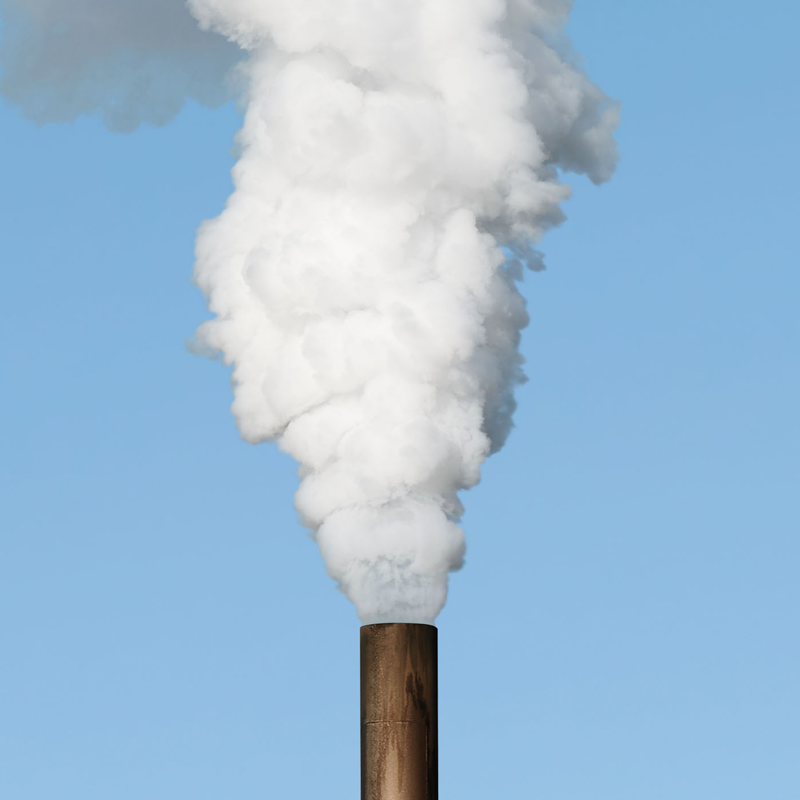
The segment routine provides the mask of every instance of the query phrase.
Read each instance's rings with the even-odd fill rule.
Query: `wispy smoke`
[[[241,51],[222,37],[201,31],[182,0],[0,0],[2,31],[0,35],[0,92],[21,107],[25,114],[40,123],[67,121],[87,112],[101,112],[107,125],[113,130],[130,131],[142,123],[160,125],[170,121],[189,97],[212,107],[223,103],[231,94],[225,78],[233,64],[241,57]]]
[[[199,230],[195,278],[216,317],[198,329],[199,346],[219,352],[233,368],[234,414],[246,441],[274,440],[300,463],[299,513],[319,543],[328,571],[355,604],[362,621],[433,622],[446,600],[448,573],[461,565],[464,551],[459,491],[478,483],[483,460],[502,445],[511,427],[514,387],[523,379],[518,343],[528,315],[516,284],[524,267],[541,268],[535,245],[546,230],[564,219],[559,207],[571,191],[558,179],[562,171],[585,173],[597,183],[614,171],[616,106],[571,63],[561,32],[572,4],[565,0],[189,0],[188,6],[206,33],[195,31],[178,0],[15,0],[7,4],[3,89],[38,119],[60,118],[94,107],[102,108],[112,126],[126,128],[142,120],[161,122],[178,108],[185,94],[205,99],[236,58],[218,31],[245,51],[246,108],[233,194],[221,216]],[[90,37],[88,50],[75,44],[91,27],[86,19],[102,7],[101,23],[109,33],[102,47]],[[26,57],[24,41],[38,43]]]

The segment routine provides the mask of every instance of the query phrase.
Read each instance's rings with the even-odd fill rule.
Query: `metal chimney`
[[[438,800],[437,633],[436,627],[422,624],[388,623],[361,627],[361,742],[362,800]]]

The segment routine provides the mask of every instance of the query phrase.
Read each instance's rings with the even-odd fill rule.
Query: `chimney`
[[[437,633],[437,628],[430,625],[402,623],[366,625],[361,628],[361,744],[362,800],[438,800]]]

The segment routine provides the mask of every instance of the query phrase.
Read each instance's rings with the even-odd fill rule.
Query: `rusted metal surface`
[[[437,631],[435,626],[403,623],[388,623],[361,627],[361,726],[362,800],[438,800]]]

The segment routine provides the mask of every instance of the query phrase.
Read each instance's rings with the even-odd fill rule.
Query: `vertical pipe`
[[[362,800],[438,800],[437,628],[430,625],[402,623],[366,625],[361,630],[361,736]]]

